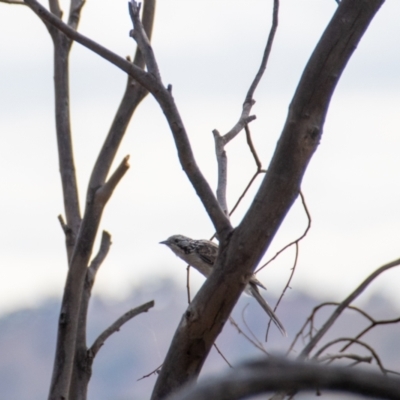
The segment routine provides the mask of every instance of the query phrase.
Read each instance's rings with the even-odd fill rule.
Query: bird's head
[[[178,253],[189,246],[192,241],[193,240],[183,235],[174,235],[169,237],[169,238],[165,240],[160,242],[160,244],[163,244],[167,246],[173,251],[177,254]]]

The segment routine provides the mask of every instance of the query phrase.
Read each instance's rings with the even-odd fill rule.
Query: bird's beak
[[[163,244],[167,245],[168,244],[168,240],[164,240],[164,241],[159,242],[159,244]]]

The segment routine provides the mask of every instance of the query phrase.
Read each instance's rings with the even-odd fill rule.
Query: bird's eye
[[[177,239],[175,239],[174,242],[177,243],[180,241]]]

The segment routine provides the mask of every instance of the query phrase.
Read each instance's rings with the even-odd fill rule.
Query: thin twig
[[[290,283],[294,275],[296,268],[298,260],[299,250],[299,245],[297,241],[295,244],[295,256],[293,264],[289,278],[280,296],[279,297],[277,302],[274,308],[274,311],[276,311],[287,290],[290,288]],[[268,323],[265,340],[267,342],[272,320],[270,319]]]
[[[234,368],[233,367],[229,362],[222,352],[219,348],[215,342],[213,345],[214,347],[222,358],[230,368]]]
[[[313,331],[317,332],[318,331],[314,326],[314,320],[318,311],[327,306],[338,306],[342,303],[334,302],[324,302],[314,307],[310,315],[305,322],[295,337],[286,354],[288,354],[293,350],[294,346],[299,338],[303,333],[308,324],[310,324],[310,332],[305,336],[312,338]],[[373,327],[378,325],[400,323],[400,318],[384,320],[377,321],[364,311],[352,305],[348,305],[347,309],[356,311],[369,320],[371,324],[356,336],[355,339],[359,339]],[[350,343],[343,347],[340,351],[345,351],[352,344]]]
[[[324,335],[330,328],[336,320],[347,307],[353,301],[366,289],[371,282],[383,272],[389,269],[400,265],[400,258],[384,265],[372,273],[340,304],[317,333],[304,348],[300,354],[298,358],[302,359],[306,358]]]
[[[136,316],[147,311],[154,306],[154,301],[150,301],[140,306],[130,310],[124,314],[105,330],[100,334],[88,351],[91,355],[94,358],[97,353],[107,339],[114,333],[120,330],[123,324],[124,324]]]
[[[161,368],[163,364],[161,364],[161,365],[149,373],[145,375],[138,379],[136,380],[139,381],[149,377],[154,374],[158,373]]]
[[[246,308],[247,310],[248,305],[248,303],[243,309],[241,314],[242,320],[242,321],[252,337],[253,337],[254,341],[261,347],[263,347],[262,343],[260,342],[252,330],[249,326],[245,318],[245,313],[244,315]]]
[[[248,124],[245,125],[246,140],[252,154],[257,167],[257,171],[258,173],[263,172],[267,172],[262,170],[262,164],[259,158],[256,150],[252,140],[251,135],[250,129]]]
[[[397,319],[385,320],[375,321],[375,320],[367,327],[356,336],[355,339],[358,339],[365,335],[368,332],[373,328],[379,325],[390,324],[400,323],[400,318],[395,318]],[[350,345],[346,345],[341,351],[345,351],[349,346]]]
[[[186,271],[187,269],[186,280],[186,286],[187,290],[188,304],[192,303],[191,302],[190,287],[190,265],[187,265]]]
[[[248,128],[248,124],[256,118],[254,115],[250,115],[251,110],[256,101],[253,98],[254,93],[266,69],[266,67],[271,50],[278,23],[279,0],[274,0],[272,24],[267,42],[260,67],[248,91],[243,105],[242,112],[238,121],[223,137],[215,128],[213,133],[215,144],[215,149],[218,167],[217,198],[221,207],[226,214],[228,214],[228,210],[226,194],[227,190],[227,158],[225,150],[225,145],[235,138],[245,127],[247,140],[258,168],[257,172],[261,171],[261,163],[259,160],[251,141],[250,134]]]
[[[256,274],[268,265],[273,261],[282,253],[290,247],[297,244],[298,243],[307,235],[309,230],[310,230],[312,221],[310,212],[309,211],[307,205],[305,201],[305,197],[300,190],[299,194],[301,198],[302,204],[307,217],[307,225],[305,230],[302,235],[295,240],[289,243],[282,248],[270,259],[254,272]],[[291,277],[290,277],[287,285],[290,283]]]
[[[35,0],[24,0],[40,18],[59,29],[68,37],[74,40],[88,48],[125,72],[130,75],[138,82],[146,88],[155,98],[166,116],[169,126],[173,134],[179,157],[182,167],[201,200],[215,227],[220,236],[224,237],[232,232],[232,227],[228,218],[222,210],[208,183],[201,172],[196,163],[184,125],[170,91],[164,87],[163,83],[152,74],[148,73],[90,39],[80,34],[49,12]],[[100,185],[104,182],[100,181]]]
[[[239,197],[229,214],[231,216],[235,211],[245,196],[252,185],[259,174],[259,172],[256,172],[250,180],[246,187],[242,193]]]
[[[287,290],[290,288],[290,284],[294,275],[298,260],[299,252],[299,243],[307,234],[311,227],[311,215],[308,209],[303,193],[301,191],[299,192],[302,202],[302,204],[306,214],[308,222],[305,230],[301,236],[296,240],[283,248],[280,252],[282,252],[293,244],[295,245],[295,256],[293,264],[289,278],[274,308],[275,312]],[[268,324],[266,335],[266,340],[267,340],[271,323],[271,319]],[[268,263],[272,261],[271,259],[270,261],[258,270],[257,273],[261,269],[265,267]],[[278,252],[275,258],[281,253]]]
[[[272,23],[267,42],[263,55],[262,61],[258,71],[247,93],[245,103],[249,102],[253,99],[254,93],[266,69],[267,63],[271,52],[274,39],[277,29],[278,25],[279,5],[279,0],[274,0],[272,19]]]
[[[252,339],[244,332],[243,331],[231,316],[229,318],[230,323],[237,329],[238,333],[242,335],[255,347],[260,350],[264,353],[268,355],[267,351],[265,350],[263,346],[258,344]]]
[[[324,362],[328,361],[328,365],[329,364],[338,359],[348,359],[356,361],[357,364],[362,363],[371,363],[373,359],[373,357],[364,357],[357,354],[329,354],[325,356],[318,358],[318,362]]]
[[[319,356],[320,355],[328,348],[338,343],[345,341],[347,341],[353,344],[355,343],[367,349],[372,355],[380,369],[383,374],[386,374],[386,371],[378,355],[371,346],[370,346],[364,342],[361,341],[354,338],[338,338],[326,344],[319,349],[312,358],[313,360],[317,360]]]

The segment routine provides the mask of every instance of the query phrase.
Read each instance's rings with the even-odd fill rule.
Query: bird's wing
[[[248,287],[251,294],[257,301],[264,310],[272,320],[282,334],[283,336],[287,336],[287,333],[283,325],[278,318],[272,309],[261,295],[255,283],[251,281],[250,280]]]
[[[213,266],[215,262],[218,255],[218,247],[215,243],[207,241],[199,240],[197,242],[198,250],[198,254],[201,259],[206,263],[212,266]]]

